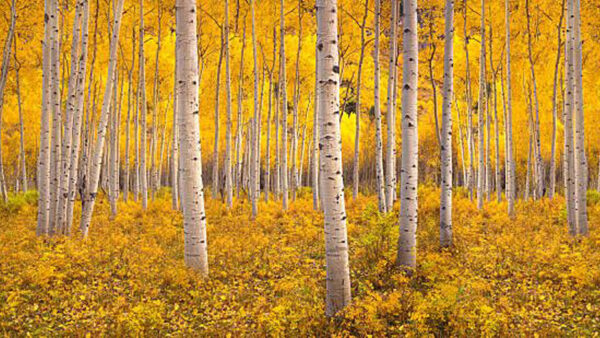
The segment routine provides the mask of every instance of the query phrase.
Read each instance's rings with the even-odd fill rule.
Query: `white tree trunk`
[[[132,101],[133,87],[133,72],[135,68],[135,62],[136,54],[135,56],[136,49],[135,47],[136,43],[135,36],[136,38],[135,28],[132,33],[132,52],[131,63],[130,68],[128,74],[128,101],[127,108],[125,146],[125,153],[124,178],[123,199],[126,203],[129,198],[129,193],[131,185],[130,182],[130,172],[131,168],[130,161],[130,142],[131,120]]]
[[[515,210],[515,194],[516,188],[515,169],[513,156],[512,113],[512,91],[511,68],[511,46],[510,17],[510,0],[505,0],[505,6],[506,42],[506,53],[507,57],[506,64],[507,90],[506,88],[507,104],[507,114],[505,123],[506,131],[506,155],[505,155],[507,164],[506,169],[506,196],[509,216],[514,216]]]
[[[96,142],[90,170],[91,173],[88,186],[84,194],[83,203],[83,208],[81,220],[81,230],[84,238],[88,236],[89,229],[96,200],[104,150],[104,146],[109,116],[109,108],[112,98],[113,86],[116,84],[111,80],[117,65],[117,56],[118,42],[121,25],[121,21],[124,0],[119,0],[116,9],[113,26],[113,30],[110,42],[110,53],[107,79],[99,124],[97,134],[98,134]]]
[[[319,62],[318,75],[319,104],[320,146],[321,151],[320,162],[320,171],[325,228],[327,283],[326,315],[331,317],[351,302],[351,291],[348,256],[348,244],[346,228],[346,218],[342,164],[339,100],[339,59],[337,37],[337,0],[317,0],[316,6],[318,26],[317,45]]]
[[[11,54],[15,29],[16,19],[16,8],[13,0],[11,7],[11,18],[9,30],[5,41],[0,79],[0,146],[1,148],[2,117],[4,102],[4,91],[6,86],[6,82],[9,70]],[[4,174],[3,163],[3,156],[2,151],[0,148],[0,189],[4,202],[8,202],[8,194],[6,182]]]
[[[552,106],[553,112],[552,121],[553,121],[551,153],[550,172],[550,180],[548,192],[549,199],[553,199],[556,189],[556,157],[557,135],[558,113],[558,104],[557,100],[558,90],[558,75],[561,57],[562,41],[562,25],[564,18],[564,10],[565,0],[562,0],[561,5],[561,13],[558,25],[557,26],[557,55],[555,64],[553,86]]]
[[[403,59],[402,123],[402,165],[401,188],[400,233],[398,248],[397,265],[413,271],[416,267],[416,233],[418,221],[418,196],[417,192],[418,186],[418,119],[417,104],[418,82],[418,38],[417,15],[417,0],[404,0],[404,18]]]
[[[283,196],[282,200],[283,206],[283,210],[287,210],[288,206],[288,176],[287,145],[287,92],[286,67],[285,44],[285,30],[284,7],[284,0],[280,0],[280,48],[281,78],[280,85],[282,125],[281,136],[281,145],[282,151],[281,166],[282,174],[280,174],[281,182],[281,189]]]
[[[179,137],[182,165],[180,169],[182,183],[182,198],[184,219],[185,262],[187,266],[199,271],[202,275],[208,276],[206,221],[202,176],[202,166],[199,115],[199,79],[196,26],[197,16],[195,0],[176,0],[177,67],[176,78],[178,97],[178,111]]]
[[[578,230],[576,218],[576,200],[577,196],[576,191],[576,166],[574,156],[574,149],[573,120],[575,99],[574,96],[574,66],[573,62],[574,38],[573,0],[568,0],[567,5],[567,23],[565,53],[565,77],[566,85],[564,119],[564,162],[565,190],[568,221],[570,234],[574,236],[578,234]]]
[[[227,207],[231,209],[233,201],[233,188],[232,165],[232,106],[231,79],[230,60],[229,37],[229,1],[225,0],[225,12],[224,35],[225,50],[226,72],[226,87],[227,97],[226,106],[227,113],[226,132],[226,151],[224,164],[225,180],[225,190]]]
[[[216,77],[215,92],[215,132],[214,141],[213,156],[212,189],[212,195],[213,199],[217,198],[219,187],[219,134],[220,121],[219,112],[220,94],[221,74],[221,70],[223,61],[224,51],[224,40],[223,31],[221,31],[221,44],[218,64]]]
[[[142,206],[146,210],[148,206],[148,175],[146,162],[147,158],[147,111],[146,90],[145,67],[144,39],[144,34],[145,30],[144,25],[144,13],[143,4],[144,0],[140,0],[140,23],[139,62],[139,73],[138,77],[139,85],[138,89],[140,100],[139,102],[140,106],[140,148],[139,165],[140,189]]]
[[[380,50],[380,29],[381,7],[381,0],[375,0],[375,35],[374,68],[375,73],[374,78],[374,108],[376,132],[376,186],[379,204],[379,212],[387,212],[387,206],[385,192],[383,161],[383,148],[382,125],[382,121],[380,103],[380,64],[379,60]]]
[[[253,162],[250,164],[251,188],[250,186],[252,209],[252,217],[255,218],[258,213],[259,186],[260,178],[260,159],[259,150],[260,146],[259,129],[260,122],[259,101],[259,77],[258,70],[257,47],[257,41],[255,23],[255,8],[254,10],[255,1],[251,0],[252,37],[253,59],[254,91],[254,118],[251,148],[253,156],[251,160]]]
[[[395,112],[394,99],[396,87],[395,80],[397,74],[396,65],[397,35],[396,29],[397,27],[397,17],[398,13],[397,4],[397,0],[391,0],[390,44],[389,75],[388,83],[387,112],[387,137],[386,160],[385,164],[386,168],[385,188],[386,202],[386,208],[388,212],[392,211],[393,206],[396,183],[395,160],[396,162],[395,145],[395,127],[396,123]]]
[[[265,169],[264,184],[265,182],[264,194],[265,202],[269,202],[269,197],[271,186],[271,174],[270,159],[271,157],[270,142],[272,119],[273,98],[274,92],[274,86],[273,79],[275,70],[277,53],[277,30],[275,26],[273,29],[273,51],[272,58],[273,62],[271,68],[269,72],[269,101],[267,123],[266,148],[265,157]]]
[[[369,1],[365,0],[365,10],[362,21],[361,27],[361,49],[358,66],[356,97],[356,116],[355,139],[354,159],[353,168],[353,200],[358,197],[360,177],[360,158],[359,154],[360,150],[360,129],[361,107],[362,72],[364,58],[365,56],[366,43],[365,38],[366,23],[369,11]]]
[[[477,192],[477,203],[478,209],[482,209],[484,198],[485,172],[484,147],[485,137],[484,124],[486,93],[486,80],[485,73],[486,69],[485,32],[485,0],[481,0],[481,15],[480,42],[481,46],[480,59],[479,89],[478,112],[478,138],[479,142],[478,163],[479,161],[478,169]]]
[[[452,179],[453,169],[452,136],[452,102],[454,86],[453,70],[454,66],[454,0],[446,0],[445,15],[445,29],[444,68],[443,100],[442,113],[441,152],[441,191],[440,224],[440,243],[442,247],[447,247],[452,245],[452,193],[453,183]]]
[[[50,177],[50,205],[49,234],[54,235],[56,231],[56,219],[59,194],[59,183],[61,156],[62,117],[61,104],[60,71],[60,38],[58,12],[58,0],[53,0],[53,9],[50,17],[51,27],[51,49],[50,54],[52,66],[50,74],[50,85],[51,87],[50,106],[52,110],[52,135],[51,144]],[[0,170],[0,180],[3,175],[2,170]]]

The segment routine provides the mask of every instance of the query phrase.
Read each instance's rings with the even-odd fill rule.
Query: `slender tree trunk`
[[[463,27],[464,39],[464,48],[466,63],[466,78],[465,82],[466,92],[467,120],[467,138],[469,158],[469,164],[467,184],[471,201],[473,200],[474,192],[475,175],[474,168],[474,150],[473,122],[472,101],[471,76],[470,69],[470,63],[468,45],[470,38],[467,32],[467,0],[463,0],[463,5],[464,9],[463,13],[464,23]]]
[[[89,229],[97,195],[100,172],[104,150],[104,146],[109,114],[109,107],[111,102],[114,83],[115,82],[111,80],[117,65],[117,51],[124,0],[118,0],[114,19],[112,36],[110,42],[110,54],[104,98],[98,129],[98,133],[91,165],[90,185],[88,186],[83,199],[83,208],[81,222],[81,229],[84,239],[88,236]]]
[[[3,53],[2,66],[0,77],[0,149],[1,147],[2,120],[4,101],[4,93],[9,70],[12,46],[13,46],[13,40],[15,32],[16,16],[16,10],[15,3],[13,0],[11,7],[11,18],[10,25],[5,42]],[[3,165],[3,156],[1,148],[0,150],[0,190],[4,202],[8,202],[8,194]]]
[[[417,248],[416,235],[418,220],[418,199],[417,194],[419,173],[418,168],[418,118],[417,105],[418,83],[418,37],[417,14],[417,0],[404,0],[403,5],[404,18],[403,23],[404,28],[403,49],[402,122],[402,164],[401,187],[400,233],[398,244],[397,264],[409,270],[416,269],[416,252]]]
[[[221,44],[216,78],[215,91],[215,134],[214,138],[213,159],[212,186],[212,195],[213,199],[217,198],[219,183],[219,129],[220,125],[219,108],[220,99],[219,92],[220,94],[221,75],[221,71],[223,60],[224,52],[225,38],[221,30]]]
[[[258,152],[260,147],[259,130],[260,121],[259,100],[259,79],[257,53],[257,41],[255,23],[255,8],[254,10],[255,1],[251,0],[252,37],[253,49],[253,61],[254,67],[253,71],[254,75],[254,118],[253,139],[251,145],[253,157],[252,162],[250,165],[251,186],[250,190],[251,194],[252,212],[252,217],[255,218],[258,213],[259,184],[256,182],[260,180],[260,156]]]
[[[548,192],[549,199],[553,199],[556,189],[556,156],[557,134],[558,108],[557,96],[558,88],[558,75],[561,57],[562,41],[562,33],[561,33],[564,14],[565,0],[562,0],[561,5],[561,13],[558,25],[557,26],[557,54],[554,71],[552,104],[553,113],[552,120],[553,122],[552,137],[550,171],[550,180]]]
[[[133,30],[132,35],[132,50],[131,65],[129,70],[128,89],[128,102],[127,106],[126,129],[125,156],[124,175],[123,201],[127,202],[129,198],[129,193],[131,185],[130,182],[130,172],[131,168],[130,161],[130,142],[131,120],[132,101],[133,87],[133,74],[135,67],[136,37],[135,30]]]
[[[243,140],[243,108],[242,104],[244,89],[243,87],[244,55],[246,44],[246,24],[244,24],[240,62],[239,79],[238,84],[237,121],[236,144],[236,174],[235,176],[236,194],[239,199],[242,182],[243,156],[242,152]]]
[[[13,55],[15,64],[14,68],[15,72],[15,80],[17,101],[19,118],[19,125],[20,147],[19,157],[20,165],[20,173],[21,191],[25,193],[29,190],[28,183],[27,171],[26,158],[25,148],[24,133],[24,124],[22,106],[21,92],[20,87],[20,79],[19,72],[21,67],[21,63],[18,59],[17,52],[18,51],[17,44],[17,40],[18,39],[14,38],[14,55]]]
[[[312,181],[313,209],[315,210],[319,210],[320,194],[319,165],[319,132],[319,94],[318,71],[319,67],[318,46],[315,46],[315,81],[314,85],[315,95],[315,103],[313,109],[313,132],[312,165],[311,169],[312,175],[311,179]]]
[[[387,212],[387,205],[385,191],[383,163],[383,144],[380,101],[380,64],[379,60],[380,50],[380,29],[381,7],[381,0],[375,0],[375,35],[374,68],[375,72],[374,79],[374,108],[376,131],[376,186],[379,204],[379,212]]]
[[[300,59],[302,43],[302,10],[301,8],[302,0],[299,0],[297,9],[298,11],[298,45],[296,57],[294,89],[294,98],[293,121],[291,147],[291,186],[292,200],[296,201],[297,189],[299,188],[298,171],[302,169],[298,167],[298,132],[299,128],[298,115],[300,95]]]
[[[179,100],[177,88],[177,81],[175,78],[173,92],[173,105],[172,128],[172,142],[170,164],[170,169],[172,209],[175,210],[179,210],[180,204],[179,196],[180,196],[179,172],[180,170],[179,166],[180,158],[179,135],[178,120],[179,116],[178,107],[178,100]],[[176,57],[175,64],[175,73],[177,72],[178,66]],[[219,86],[218,79],[217,81],[217,87]],[[175,53],[177,53],[177,49],[176,47]],[[217,90],[217,98],[218,96],[218,88]],[[218,114],[216,119],[218,120]],[[216,131],[217,135],[218,131]],[[218,157],[217,162],[218,164]]]
[[[511,46],[510,17],[510,0],[505,0],[505,12],[506,16],[505,20],[506,26],[506,53],[507,57],[506,64],[507,90],[506,88],[507,102],[507,114],[505,122],[506,130],[506,145],[507,151],[505,156],[507,164],[506,171],[506,196],[509,216],[514,216],[515,208],[515,202],[516,180],[514,169],[513,149],[512,120],[512,96],[511,63]]]
[[[454,97],[455,106],[457,113],[457,126],[459,133],[459,142],[461,159],[462,163],[463,181],[463,185],[468,186],[468,176],[465,156],[464,145],[465,141],[464,140],[464,136],[462,127],[461,116],[461,112],[459,108],[457,100],[455,94]]]
[[[284,174],[281,175],[281,188],[283,196],[283,210],[288,210],[288,164],[286,148],[287,150],[287,92],[286,67],[285,44],[285,30],[284,7],[284,0],[280,0],[280,46],[281,80],[279,84],[280,88],[281,102],[282,127],[281,140],[282,155],[281,162],[281,167]]]
[[[140,190],[143,210],[148,208],[148,186],[147,167],[146,163],[147,157],[146,153],[147,147],[147,111],[146,90],[145,67],[144,38],[144,34],[145,30],[144,25],[144,13],[143,4],[144,0],[140,0],[140,27],[139,58],[139,73],[138,77],[139,85],[138,89],[139,93],[140,115],[140,147],[139,164]]]
[[[396,183],[395,163],[396,159],[395,148],[395,126],[396,122],[394,100],[395,91],[396,65],[397,35],[396,31],[397,23],[397,0],[391,0],[390,45],[389,76],[388,84],[387,125],[387,131],[386,166],[386,183],[385,181],[386,207],[387,211],[392,211],[393,206]]]
[[[325,228],[327,284],[326,316],[332,316],[349,304],[351,299],[351,291],[348,256],[348,244],[346,228],[346,220],[345,201],[343,188],[341,139],[339,115],[339,59],[337,37],[337,0],[317,0],[316,7],[317,11],[318,31],[317,44],[319,63],[318,74],[319,92],[319,113],[320,137],[319,141],[321,150],[320,162],[322,194]]]
[[[454,41],[454,0],[446,0],[445,15],[445,28],[444,67],[443,101],[442,114],[441,151],[441,191],[440,224],[440,246],[447,247],[452,245],[452,192],[453,184],[452,180],[453,168],[452,135],[452,106],[454,74],[454,51],[453,47]]]
[[[269,74],[269,102],[267,122],[266,148],[265,159],[265,174],[264,178],[265,186],[264,190],[265,192],[264,199],[265,197],[265,202],[269,202],[269,197],[271,182],[271,177],[270,156],[271,152],[270,147],[270,142],[272,119],[272,110],[273,106],[272,102],[274,93],[274,85],[273,80],[275,69],[276,64],[277,38],[277,30],[275,26],[273,29],[273,51],[272,58],[273,62]]]
[[[158,139],[157,140],[159,123],[158,122],[159,100],[159,65],[161,46],[161,31],[162,27],[161,23],[162,19],[162,8],[160,2],[158,3],[157,20],[157,47],[155,57],[155,66],[153,88],[153,98],[152,121],[152,128],[150,152],[150,182],[151,198],[154,202],[156,190],[159,188],[158,175],[159,168],[157,163]]]
[[[486,93],[485,62],[486,58],[485,45],[485,0],[481,0],[481,47],[480,60],[479,89],[478,112],[479,125],[478,130],[479,147],[477,192],[477,203],[478,209],[482,209],[484,198],[484,181],[485,177],[484,150],[485,135],[484,132],[484,123],[485,109]]]
[[[567,0],[567,24],[565,52],[565,73],[566,85],[564,117],[564,129],[565,133],[564,138],[565,145],[564,154],[565,182],[566,184],[565,191],[567,203],[567,210],[569,229],[570,234],[574,236],[579,232],[576,219],[577,215],[576,204],[577,195],[576,178],[576,167],[574,155],[574,134],[573,136],[574,124],[573,119],[575,102],[574,95],[574,63],[573,59],[574,45],[574,15],[573,0]]]
[[[226,151],[224,164],[225,180],[225,188],[227,207],[231,209],[233,201],[233,188],[232,165],[232,106],[231,102],[232,98],[231,89],[230,51],[229,46],[229,0],[225,0],[225,12],[224,35],[225,50],[226,72],[226,89],[227,95],[226,108],[227,112],[226,145]]]

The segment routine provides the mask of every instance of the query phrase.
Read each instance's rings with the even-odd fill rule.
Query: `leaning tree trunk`
[[[506,69],[507,85],[506,91],[507,103],[507,114],[505,123],[506,131],[506,160],[507,164],[506,171],[506,194],[508,210],[508,215],[513,216],[515,211],[515,197],[516,181],[515,177],[513,153],[512,116],[512,91],[511,68],[511,46],[510,42],[511,38],[510,27],[510,0],[505,0],[506,28],[506,52],[507,58],[506,63],[507,71]]]
[[[452,197],[453,177],[452,130],[452,111],[453,85],[454,51],[453,47],[454,39],[454,0],[446,0],[445,21],[444,74],[443,95],[442,118],[441,147],[441,190],[440,223],[440,243],[442,247],[447,247],[452,245]]]
[[[110,53],[106,85],[100,119],[97,132],[98,136],[95,145],[90,171],[89,185],[86,189],[83,199],[83,208],[80,227],[84,238],[88,236],[89,229],[97,196],[98,186],[102,164],[107,126],[109,118],[109,107],[111,102],[114,83],[112,74],[114,74],[117,66],[117,54],[119,35],[122,21],[121,21],[124,0],[119,0],[116,9],[113,26],[113,30],[110,42]]]
[[[418,38],[417,15],[417,0],[404,0],[403,4],[404,16],[403,24],[404,28],[403,49],[402,121],[402,164],[401,187],[400,234],[398,244],[397,265],[413,271],[416,267],[416,236],[418,216],[418,198],[417,194],[418,184],[418,116],[417,105],[418,83]]]
[[[380,101],[380,67],[379,58],[380,36],[381,0],[375,0],[375,34],[374,69],[375,73],[374,78],[374,110],[376,130],[376,164],[376,186],[380,212],[387,212],[387,206],[385,194],[384,172],[383,163],[383,144]]]
[[[177,46],[176,51],[177,65],[176,78],[178,97],[178,110],[179,140],[181,147],[181,180],[186,183],[182,185],[182,197],[184,220],[185,261],[187,266],[199,271],[202,275],[207,276],[208,272],[206,225],[202,173],[200,130],[198,115],[199,107],[199,84],[196,25],[196,0],[176,0],[176,42]]]
[[[339,114],[339,59],[337,39],[337,0],[317,0],[316,4],[318,27],[317,45],[319,62],[318,75],[318,89],[320,93],[318,102],[320,115],[319,119],[320,131],[319,146],[321,150],[320,163],[320,171],[325,228],[327,283],[326,315],[332,316],[349,304],[351,299],[351,291],[348,256],[348,244],[346,228],[346,220],[345,201],[343,188],[341,138]]]
[[[394,99],[396,87],[395,80],[397,74],[396,69],[397,32],[396,31],[398,10],[397,9],[397,0],[392,0],[391,3],[390,55],[389,66],[389,72],[387,106],[387,132],[386,165],[385,193],[386,197],[386,211],[392,211],[394,201],[396,185],[396,180],[395,163],[396,159],[395,148],[395,126],[396,122],[395,113]]]
[[[0,149],[1,147],[2,120],[4,101],[4,91],[6,86],[6,82],[9,70],[10,60],[15,28],[16,18],[16,9],[14,0],[11,7],[11,21],[9,30],[6,39],[3,53],[3,57],[0,78]],[[0,150],[0,189],[4,202],[8,202],[8,195],[6,182],[4,174],[3,163],[3,156],[1,148]]]

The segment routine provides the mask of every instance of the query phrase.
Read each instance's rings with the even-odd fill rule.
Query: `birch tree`
[[[343,188],[341,138],[339,115],[339,63],[337,27],[337,0],[317,0],[316,6],[318,27],[317,44],[319,63],[318,74],[319,94],[319,122],[320,128],[319,146],[321,150],[320,163],[320,171],[325,228],[327,285],[326,316],[332,316],[349,304],[351,299],[351,291],[348,256],[348,244],[346,228],[346,215],[344,193]]]
[[[454,51],[453,47],[454,41],[454,0],[446,0],[445,15],[445,24],[444,73],[443,95],[442,118],[441,147],[441,163],[442,167],[441,174],[440,241],[441,247],[447,247],[452,245],[452,198],[453,176],[452,129],[452,106],[454,74]]]
[[[197,17],[195,0],[176,0],[176,51],[177,65],[176,78],[178,97],[178,109],[179,141],[181,145],[181,160],[182,166],[180,170],[182,183],[182,197],[184,220],[185,261],[187,266],[198,271],[204,276],[208,275],[207,243],[202,174],[201,148],[199,118],[199,79],[196,26]]]
[[[403,61],[402,122],[402,164],[401,187],[400,233],[398,245],[397,265],[413,271],[416,267],[416,233],[418,221],[418,198],[417,194],[419,173],[418,168],[418,118],[417,105],[418,83],[418,38],[417,15],[417,0],[405,0],[403,10],[404,15],[403,24]]]

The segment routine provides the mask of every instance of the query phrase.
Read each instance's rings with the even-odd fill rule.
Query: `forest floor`
[[[518,203],[516,218],[506,217],[505,203],[490,202],[481,213],[462,192],[457,192],[454,202],[455,247],[441,251],[438,244],[439,190],[424,185],[420,190],[420,218],[418,234],[418,271],[411,279],[394,267],[397,236],[397,214],[383,216],[377,213],[376,198],[364,197],[347,201],[353,303],[335,319],[324,317],[325,281],[324,243],[321,214],[312,210],[312,199],[309,191],[303,191],[285,214],[278,203],[261,204],[258,219],[250,220],[250,206],[242,200],[230,212],[218,201],[207,200],[210,278],[204,279],[184,267],[182,221],[180,213],[172,211],[168,192],[161,193],[145,213],[136,203],[120,203],[117,219],[110,221],[108,203],[102,199],[97,205],[89,240],[59,238],[43,241],[35,237],[36,211],[33,194],[15,197],[0,210],[0,335],[77,335],[144,335],[261,336],[266,335],[309,336],[422,335],[465,336],[484,335],[597,336],[600,329],[600,195],[590,194],[590,237],[574,241],[568,234],[563,200]]]

